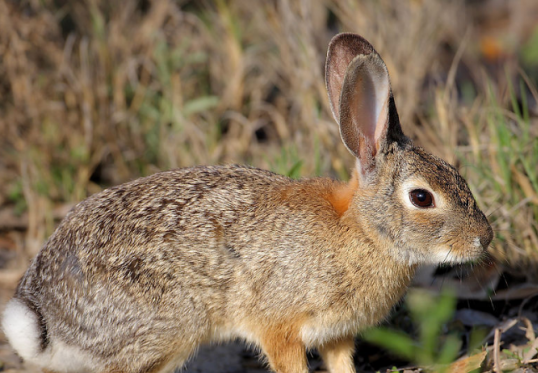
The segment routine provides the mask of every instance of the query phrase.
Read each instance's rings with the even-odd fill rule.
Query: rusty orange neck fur
[[[327,197],[327,199],[331,204],[339,216],[341,216],[348,210],[354,195],[357,190],[359,186],[358,179],[358,172],[354,170],[351,178],[348,183],[343,183],[335,187],[332,191]]]

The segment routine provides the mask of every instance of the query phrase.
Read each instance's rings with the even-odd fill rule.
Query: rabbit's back
[[[301,290],[313,298],[319,298],[319,285],[314,285],[322,264],[316,255],[309,256],[308,250],[316,250],[315,238],[307,236],[312,229],[306,225],[319,224],[315,215],[319,214],[326,220],[326,210],[331,210],[330,204],[324,198],[307,200],[300,190],[303,183],[262,170],[239,166],[200,167],[160,173],[103,191],[78,204],[68,215],[33,262],[19,286],[16,296],[34,310],[47,330],[41,336],[41,349],[46,350],[50,341],[59,340],[70,346],[79,346],[106,360],[106,356],[128,357],[143,349],[151,362],[154,354],[162,355],[164,345],[172,351],[186,351],[184,359],[202,342],[239,336],[252,340],[248,328],[242,330],[236,321],[250,318],[246,313],[266,312],[268,317],[282,309],[308,300],[295,295],[298,284],[312,287]],[[310,181],[330,190],[334,182],[326,179]],[[319,204],[318,208],[307,208],[306,204]]]

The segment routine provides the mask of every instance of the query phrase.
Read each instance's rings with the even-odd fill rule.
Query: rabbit
[[[71,210],[28,268],[3,315],[2,327],[9,341],[22,358],[50,372],[156,373],[173,371],[193,356],[200,345],[240,338],[260,349],[272,371],[283,373],[308,373],[306,350],[317,348],[331,372],[353,373],[354,335],[382,321],[404,294],[419,264],[430,263],[458,263],[483,259],[494,234],[465,181],[453,167],[415,145],[402,132],[386,66],[369,42],[356,34],[344,33],[335,36],[329,44],[326,63],[326,82],[331,110],[339,125],[342,141],[357,160],[348,184],[326,178],[295,180],[259,169],[239,165],[196,167],[163,172],[107,189],[84,200]]]

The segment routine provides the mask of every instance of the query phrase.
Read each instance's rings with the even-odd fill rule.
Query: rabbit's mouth
[[[483,247],[483,241],[480,237],[476,237],[469,242],[455,242],[439,244],[434,244],[427,247],[417,248],[419,247],[401,247],[393,251],[391,249],[391,255],[398,261],[409,265],[424,264],[431,264],[435,265],[444,264],[461,264],[469,262],[478,261],[487,256],[487,246]]]
[[[432,264],[460,264],[479,260],[487,254],[487,246],[483,247],[483,241],[480,237],[476,237],[469,243],[453,243],[447,246],[444,245],[435,249],[433,257]]]

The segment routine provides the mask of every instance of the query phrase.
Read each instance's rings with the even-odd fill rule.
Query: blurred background
[[[246,163],[295,177],[326,176],[347,180],[354,160],[340,141],[338,129],[331,114],[324,84],[324,62],[328,42],[337,32],[357,32],[372,43],[387,64],[404,132],[420,145],[456,166],[468,181],[479,204],[489,218],[496,233],[491,252],[496,261],[475,269],[432,269],[416,281],[423,287],[452,282],[460,285],[456,299],[486,299],[487,303],[516,299],[529,305],[538,291],[538,0],[332,0],[212,1],[0,0],[0,259],[0,307],[11,294],[26,266],[73,204],[105,188],[158,171],[201,164]],[[491,311],[500,322],[512,305]],[[485,310],[466,301],[469,308]],[[435,276],[445,276],[435,283]]]

